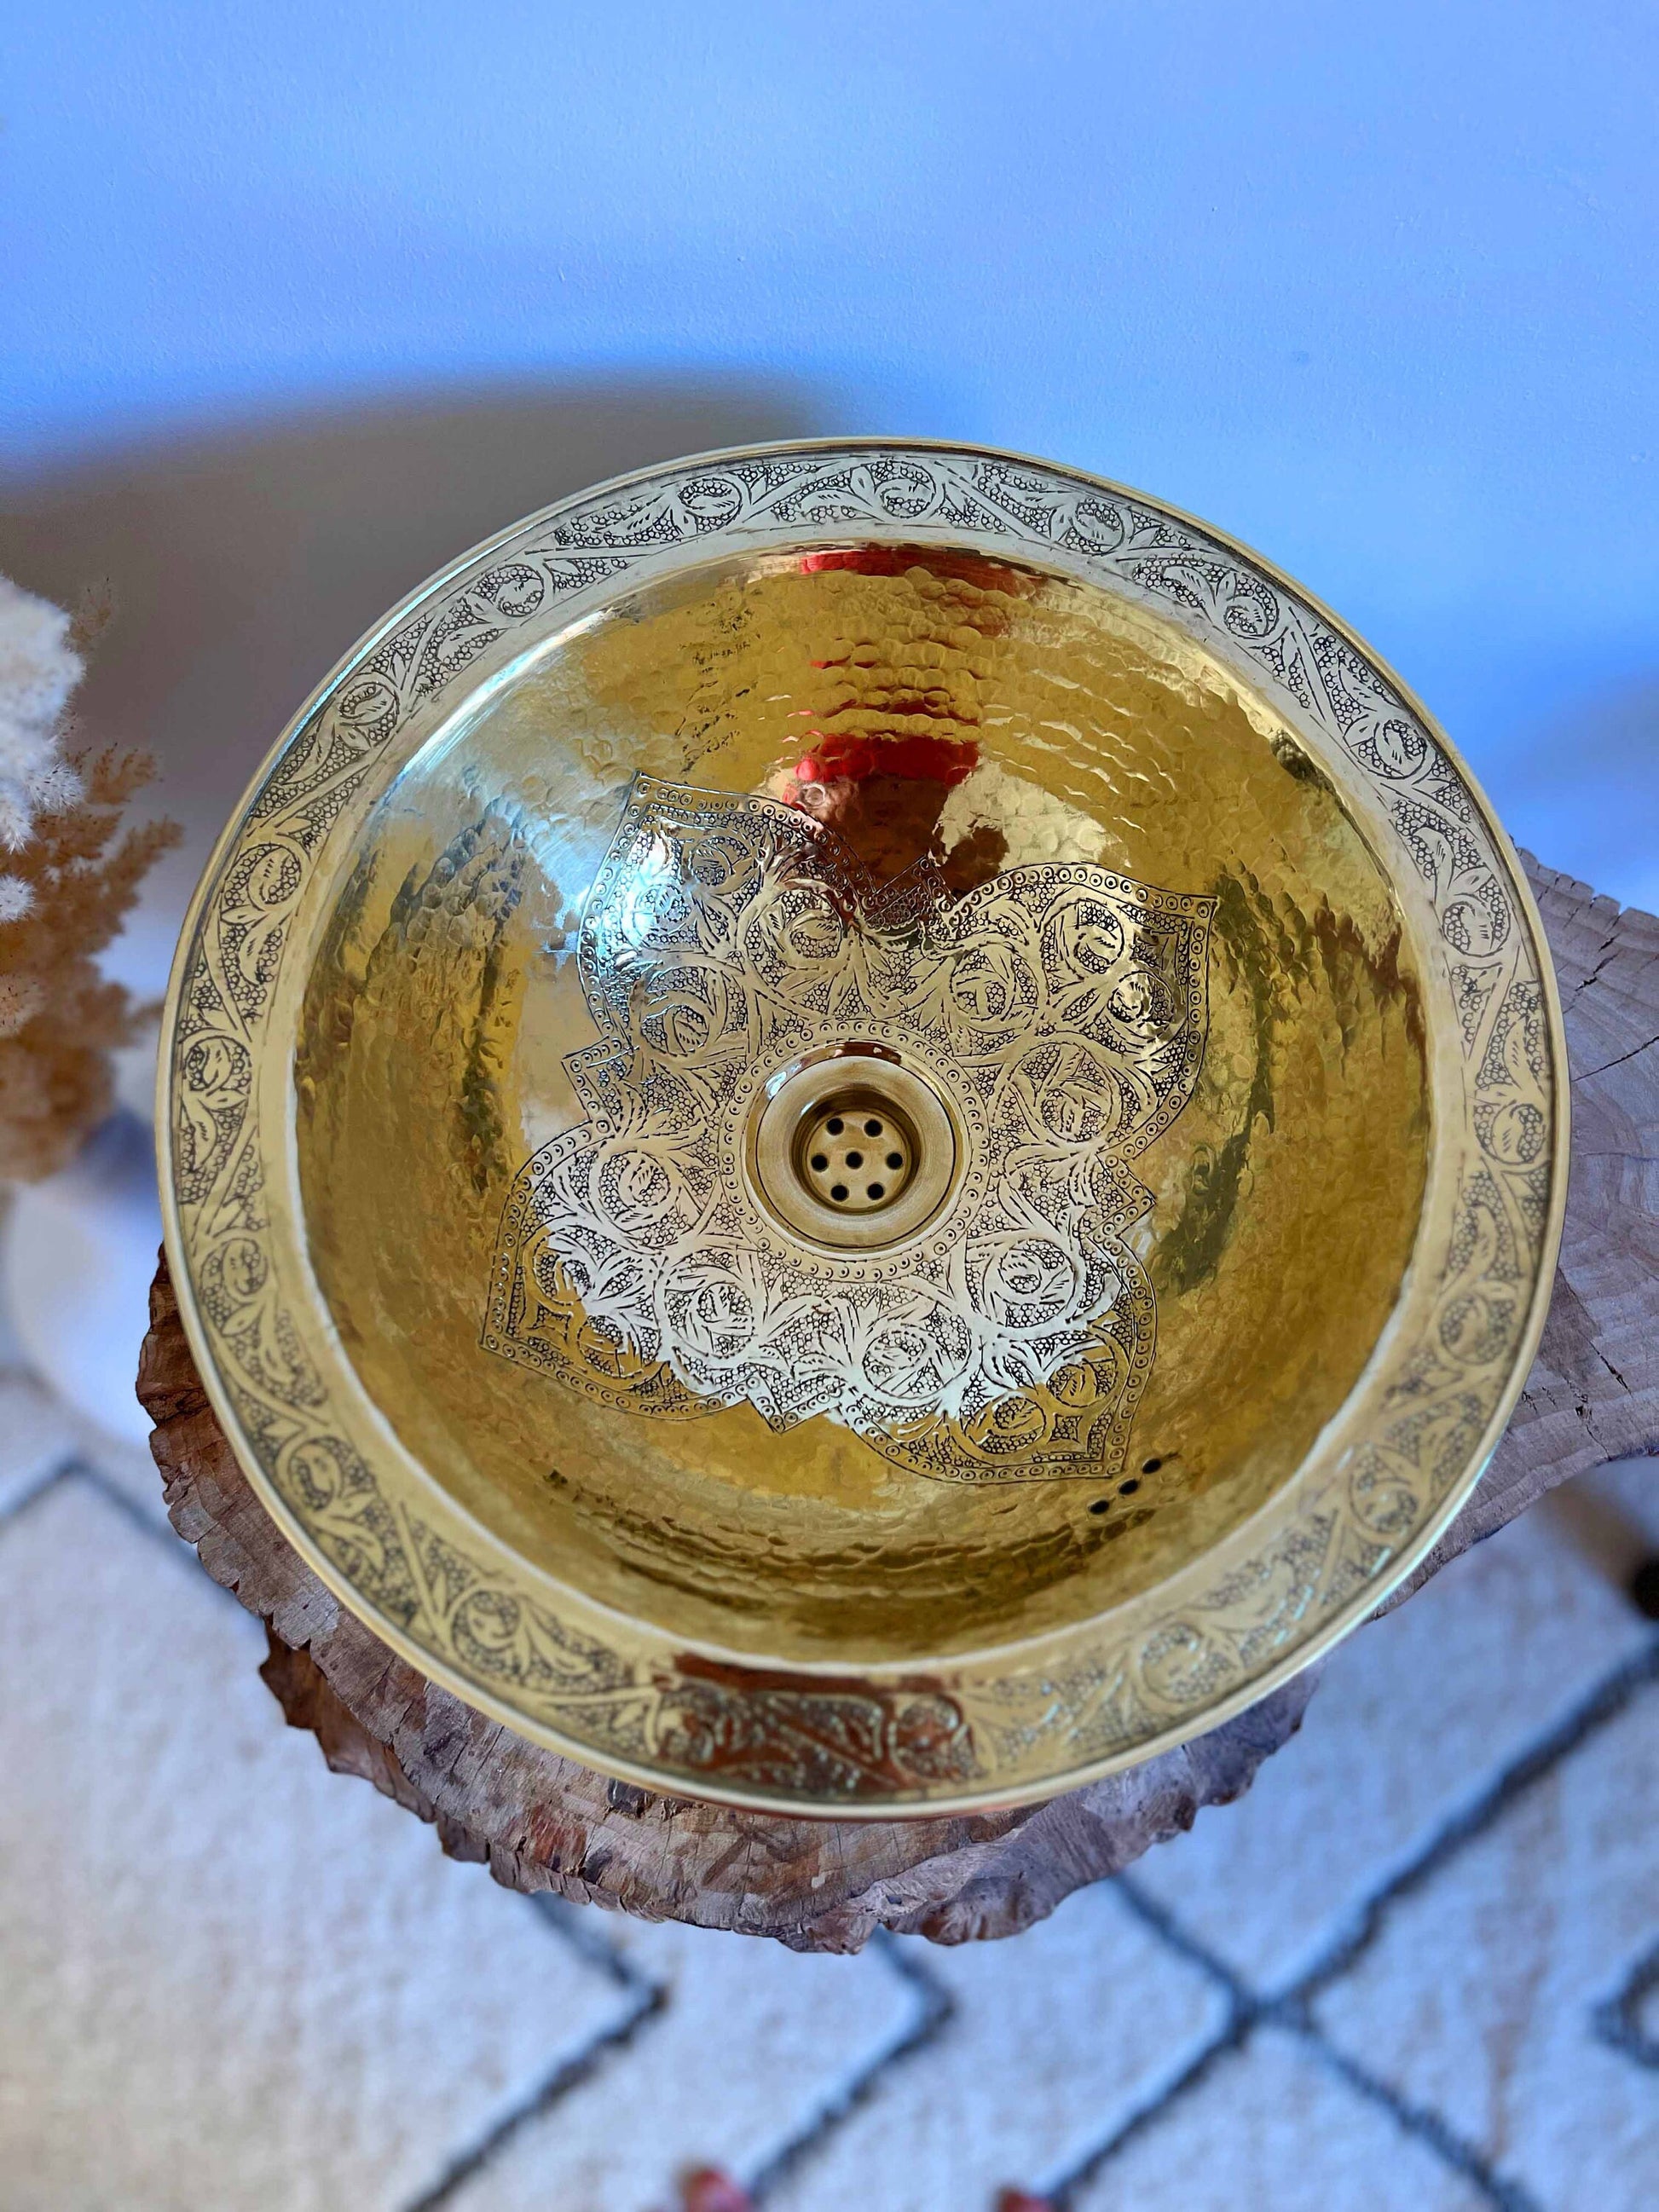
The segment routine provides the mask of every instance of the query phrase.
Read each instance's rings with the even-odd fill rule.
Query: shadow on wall
[[[64,605],[106,587],[114,611],[76,706],[82,739],[143,745],[161,769],[154,804],[184,824],[185,844],[159,865],[131,926],[105,965],[143,994],[160,993],[186,902],[214,840],[265,750],[315,684],[372,622],[437,568],[523,514],[606,477],[687,453],[818,431],[823,411],[803,393],[736,382],[700,386],[624,383],[398,400],[151,446],[8,484],[0,498],[0,572]]]
[[[1659,913],[1659,676],[1649,675],[1613,690],[1593,691],[1518,744],[1492,779],[1492,795],[1514,836],[1545,860],[1650,912]]]

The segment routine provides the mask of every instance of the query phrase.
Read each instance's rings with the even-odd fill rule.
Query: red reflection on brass
[[[1037,581],[1030,573],[969,553],[928,546],[901,544],[819,551],[801,556],[798,566],[803,574],[844,571],[880,576],[899,576],[918,569],[937,580],[966,583],[980,591],[1023,598],[1031,597]]]
[[[839,781],[859,781],[877,774],[908,780],[933,781],[947,789],[964,781],[978,764],[979,749],[976,741],[955,741],[928,737],[865,738],[815,732],[811,733],[813,749],[799,760],[793,771],[798,784],[826,783]]]
[[[845,696],[799,707],[789,718],[808,725],[768,781],[769,794],[837,832],[879,881],[888,880],[926,856],[942,867],[951,894],[959,896],[997,873],[1007,850],[1000,832],[975,823],[950,840],[941,831],[940,817],[949,793],[972,777],[982,757],[974,727],[981,719],[973,634],[988,641],[1006,631],[1014,601],[1031,597],[1036,580],[1014,568],[963,553],[914,544],[817,551],[799,558],[800,573],[914,577],[921,629],[869,647],[811,659],[811,669],[846,686]],[[915,656],[919,644],[936,657]]]

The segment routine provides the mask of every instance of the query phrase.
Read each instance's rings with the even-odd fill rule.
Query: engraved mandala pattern
[[[520,1172],[506,1204],[483,1343],[501,1356],[539,1365],[618,1410],[688,1416],[749,1401],[775,1429],[827,1413],[915,1473],[963,1480],[1093,1474],[1120,1465],[1155,1348],[1152,1288],[1121,1233],[1152,1202],[1123,1164],[1175,1120],[1197,1079],[1206,1037],[1209,898],[1151,890],[1089,865],[1023,866],[952,902],[931,862],[878,886],[837,836],[782,804],[638,780],[587,904],[578,953],[588,1005],[604,1041],[566,1060],[590,1122],[542,1147]],[[823,1255],[777,1232],[744,1175],[744,1131],[766,1082],[801,1055],[852,1038],[900,1051],[952,1097],[968,1158],[953,1205],[901,1255]]]

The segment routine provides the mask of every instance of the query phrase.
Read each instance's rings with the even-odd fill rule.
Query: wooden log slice
[[[253,1493],[210,1410],[191,1359],[164,1260],[155,1283],[138,1382],[173,1525],[211,1575],[266,1622],[270,1653],[261,1671],[292,1725],[313,1731],[335,1771],[358,1775],[434,1826],[447,1853],[487,1863],[498,1881],[659,1917],[776,1937],[798,1949],[857,1950],[879,1926],[952,1942],[1012,1934],[1044,1916],[1078,1887],[1117,1871],[1209,1806],[1235,1799],[1297,1728],[1318,1674],[1310,1668],[1241,1716],[1187,1745],[1042,1805],[970,1818],[846,1824],[763,1815],[654,1794],[601,1777],[521,1738],[423,1677],[343,1607],[283,1538]],[[1574,1115],[1571,1181],[1559,1273],[1540,1351],[1510,1430],[1470,1503],[1399,1598],[1566,1478],[1615,1457],[1659,1451],[1659,921],[1529,862],[1565,1004]]]

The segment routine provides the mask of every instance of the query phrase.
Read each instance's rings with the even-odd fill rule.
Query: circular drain
[[[851,1214],[872,1213],[892,1207],[909,1184],[915,1164],[917,1142],[906,1118],[894,1106],[852,1093],[832,1095],[817,1112],[805,1121],[799,1142],[799,1167],[811,1190],[834,1209]]]
[[[780,1224],[817,1244],[853,1251],[882,1249],[920,1231],[936,1215],[956,1182],[960,1149],[954,1122],[942,1096],[925,1077],[884,1047],[848,1045],[791,1064],[767,1084],[750,1121],[750,1159],[757,1192]]]

